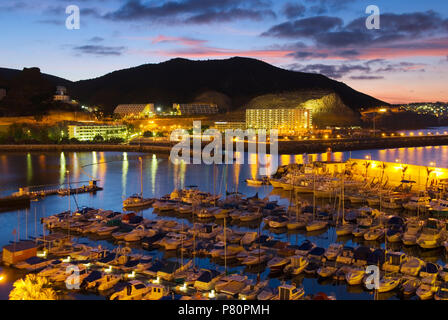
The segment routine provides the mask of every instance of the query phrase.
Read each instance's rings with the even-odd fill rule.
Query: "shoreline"
[[[440,136],[435,135],[431,136],[401,137],[373,138],[361,138],[322,140],[301,140],[279,141],[278,146],[278,154],[321,153],[326,152],[329,147],[334,152],[376,149],[383,149],[432,146],[448,145],[448,136]],[[173,142],[162,142],[143,142],[139,144],[63,144],[59,145],[55,144],[46,144],[0,145],[0,152],[63,152],[61,151],[74,152],[106,151],[115,152],[138,152],[147,153],[170,154],[171,148],[177,143]],[[245,141],[245,152],[248,148],[248,143]],[[268,144],[266,152],[270,152]],[[204,147],[208,143],[203,143]],[[236,150],[235,144],[233,149]]]

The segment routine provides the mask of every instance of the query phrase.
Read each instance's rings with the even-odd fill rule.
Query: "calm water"
[[[71,197],[50,196],[38,202],[32,202],[29,209],[4,212],[0,213],[0,245],[4,246],[18,236],[22,239],[32,236],[39,236],[43,232],[40,218],[81,206],[86,206],[122,211],[122,200],[131,194],[140,192],[140,168],[138,158],[143,157],[143,171],[144,193],[146,197],[159,197],[171,192],[175,187],[180,188],[190,185],[197,185],[201,190],[225,194],[226,178],[228,191],[239,191],[250,197],[258,192],[260,197],[267,196],[284,204],[288,204],[290,193],[274,190],[270,186],[256,187],[248,187],[243,180],[259,176],[257,165],[242,164],[238,165],[218,165],[214,166],[200,165],[172,164],[167,157],[153,154],[106,152],[82,152],[80,153],[42,153],[6,154],[0,155],[0,195],[4,196],[16,191],[23,186],[45,186],[55,188],[68,182],[68,173],[72,187],[78,182],[86,183],[92,177],[100,180],[99,184],[105,189],[94,195],[84,194]],[[438,167],[448,167],[448,146],[435,147],[405,148],[382,150],[372,150],[337,153],[333,155],[333,160],[344,160],[350,158],[363,158],[369,155],[373,160],[394,161],[399,158],[402,163],[426,165],[430,162],[436,162]],[[318,283],[318,279],[303,277],[298,279],[304,286],[307,294],[322,292],[335,294],[338,299],[373,299],[372,295],[359,287],[351,287],[331,281]],[[276,238],[298,244],[307,238],[319,245],[325,247],[336,241],[351,245],[360,245],[349,239],[336,239],[334,229],[331,228],[320,234],[308,234],[304,231],[292,233],[275,234]],[[8,270],[7,282],[0,284],[0,299],[6,299],[12,287],[12,282],[21,276]],[[412,249],[410,253],[421,256],[428,260],[445,263],[444,252],[427,253]],[[302,162],[310,157],[308,155],[280,156],[279,164]],[[173,215],[155,215],[150,208],[140,213],[147,218],[173,219],[182,220]],[[257,231],[257,226],[238,226],[231,226],[236,229]],[[92,295],[78,295],[73,298],[82,299],[102,298]],[[198,259],[197,264],[210,267],[209,259]],[[99,243],[81,237],[78,241],[97,245]],[[314,154],[313,159],[326,159],[326,154]],[[102,246],[114,247],[113,242],[101,241]],[[273,278],[271,282],[273,286],[279,285],[280,280]],[[229,271],[240,271],[243,267],[234,267]],[[154,251],[150,254],[161,256],[163,252]],[[191,224],[190,220],[182,219],[186,225]],[[269,274],[268,270],[261,274],[263,278]],[[269,234],[270,230],[262,229],[262,233]],[[382,298],[396,298],[390,295]],[[254,279],[257,274],[250,274]],[[12,234],[15,228],[17,235]]]

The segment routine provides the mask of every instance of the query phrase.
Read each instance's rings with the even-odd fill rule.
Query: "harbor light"
[[[36,256],[38,257],[45,258],[47,255],[47,251],[45,250],[41,252],[37,252]]]

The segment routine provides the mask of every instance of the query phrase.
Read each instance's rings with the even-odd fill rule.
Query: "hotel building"
[[[127,118],[138,119],[150,117],[154,116],[155,114],[154,104],[153,103],[149,103],[147,104],[123,104],[119,105],[115,108],[114,113],[122,118]]]
[[[214,124],[214,128],[222,132],[223,132],[226,130],[238,130],[236,129],[246,130],[246,122],[243,121],[239,122],[234,121],[232,122],[215,122]]]
[[[246,109],[246,124],[248,129],[265,129],[269,131],[273,129],[278,129],[279,134],[292,135],[300,134],[311,129],[312,121],[311,111],[309,109],[301,108],[295,109]]]
[[[173,109],[177,110],[178,114],[181,115],[207,115],[214,114],[218,113],[219,110],[217,105],[216,104],[204,103],[193,103],[191,104],[173,104]]]
[[[128,133],[126,125],[109,125],[93,124],[88,125],[68,125],[68,135],[70,139],[75,138],[81,141],[92,141],[97,135],[102,136],[106,140],[113,138],[119,138],[126,139]]]

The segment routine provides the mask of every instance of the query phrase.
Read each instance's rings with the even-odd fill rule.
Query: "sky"
[[[38,67],[44,72],[74,81],[95,78],[114,71],[147,63],[157,63],[178,57],[197,60],[218,59],[240,56],[256,58],[286,69],[305,72],[321,73],[331,78],[345,83],[355,89],[390,103],[448,101],[448,0],[302,0],[298,1],[288,0],[0,0],[0,26],[2,33],[0,48],[0,67],[19,69],[26,67]],[[80,29],[67,30],[66,21],[70,15],[66,13],[66,7],[76,5],[80,11]],[[376,5],[379,10],[379,29],[367,29],[366,21],[371,13],[365,13],[368,5]]]

